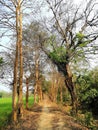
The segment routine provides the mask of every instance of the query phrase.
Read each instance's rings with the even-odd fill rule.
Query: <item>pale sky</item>
[[[96,61],[93,60],[90,61],[90,64],[91,64],[90,66],[91,66],[91,68],[94,68],[96,65],[98,65],[98,63],[96,62],[97,60]],[[8,46],[7,42],[8,43],[8,38],[7,38],[3,40],[2,38],[0,42],[0,44],[2,44],[2,45],[7,45]],[[4,85],[0,84],[0,92],[1,90],[9,91],[9,89],[8,89],[9,88],[4,86]],[[78,4],[83,1],[83,2],[85,1],[86,2],[87,0],[73,0],[75,2],[75,4]],[[0,46],[0,50],[3,51],[4,48],[3,48]],[[4,41],[3,43],[2,41]],[[2,43],[1,42],[2,42]],[[5,44],[4,43],[5,43]],[[94,58],[95,59],[95,58]]]
[[[3,91],[10,92],[10,90],[7,86],[0,83],[0,91]]]
[[[83,0],[74,0],[74,3],[77,4]]]

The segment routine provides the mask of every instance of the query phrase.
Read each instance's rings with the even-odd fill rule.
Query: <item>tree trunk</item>
[[[16,48],[15,63],[14,64],[14,77],[13,92],[13,97],[12,101],[13,101],[12,105],[13,113],[12,117],[13,121],[16,121],[18,116],[17,114],[21,115],[22,117],[23,113],[23,109],[22,94],[22,90],[23,74],[23,62],[22,47],[22,19],[21,4],[21,0],[19,0],[17,1],[16,10],[16,33],[17,37]],[[18,92],[18,105],[17,102],[17,90]],[[19,89],[18,87],[19,84]],[[19,76],[18,74],[19,72]],[[18,79],[19,77],[19,81]]]
[[[40,93],[40,98],[42,102],[43,99],[43,93],[41,88]]]
[[[29,88],[28,83],[29,85],[28,78],[26,78],[26,109],[28,109],[28,102],[29,92]]]
[[[35,85],[34,92],[34,103],[37,103],[37,85]]]
[[[19,17],[18,18],[18,25],[19,31],[18,35],[19,41],[19,60],[20,60],[19,64],[20,62],[19,67],[20,67],[19,70],[20,68],[19,73],[19,90],[18,105],[18,113],[20,117],[23,117],[23,98],[22,100],[23,96],[23,90],[21,89],[23,89],[22,85],[23,81],[23,59],[22,44],[22,17],[21,4],[20,0],[17,2],[19,2],[18,5],[17,9]]]
[[[62,84],[60,87],[60,102],[63,103],[63,99],[62,88]]]
[[[18,66],[18,41],[16,44],[16,53],[14,67],[14,79],[13,90],[12,103],[12,114],[13,112],[12,116],[12,120],[15,121],[17,120],[17,86],[18,78],[17,80]]]
[[[53,103],[54,101],[54,97],[55,93],[54,86],[54,81],[52,81],[51,94],[51,98]]]
[[[39,70],[38,69],[39,65],[38,56],[36,54],[35,61],[35,84],[34,97],[34,103],[38,102],[37,101],[38,88],[39,80],[38,82],[39,78]]]
[[[38,91],[39,97],[39,102],[42,101],[43,96],[42,98],[42,92],[41,85],[39,83],[38,89],[39,93]]]
[[[16,31],[17,35],[16,48],[16,52],[14,66],[14,81],[12,82],[14,82],[13,86],[13,90],[12,103],[12,114],[13,112],[12,116],[12,120],[15,121],[17,120],[17,92],[18,78],[18,60],[19,46],[19,41],[18,34],[19,36],[18,23],[18,18],[19,20],[18,11],[16,7]]]
[[[69,92],[71,96],[72,104],[72,110],[73,114],[76,114],[77,112],[77,97],[75,91],[75,87],[72,80],[72,75],[69,64],[66,64],[66,72],[67,72],[65,77],[65,81],[66,87],[67,87]]]

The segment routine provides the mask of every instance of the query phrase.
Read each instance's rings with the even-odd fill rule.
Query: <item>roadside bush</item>
[[[85,125],[87,127],[91,130],[97,130],[98,129],[95,125],[95,124],[92,113],[90,112],[86,112],[83,114],[78,114],[77,118],[77,122],[80,123],[82,124],[80,125]]]
[[[89,72],[89,73],[79,77],[78,81],[77,82],[77,86],[78,86],[77,90],[80,107],[83,111],[87,111],[87,110],[92,112],[94,116],[95,113],[95,115],[97,114],[98,116],[98,69],[95,69]]]

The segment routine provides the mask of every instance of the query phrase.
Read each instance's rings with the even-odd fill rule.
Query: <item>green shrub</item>
[[[82,124],[80,125],[84,125],[90,129],[88,130],[97,130],[98,128],[95,126],[93,117],[91,112],[87,112],[83,114],[79,114],[77,117],[77,122],[80,123]]]
[[[96,69],[95,69],[83,75],[78,78],[77,83],[78,89],[77,87],[78,98],[80,105],[80,109],[81,107],[83,111],[86,110],[86,111],[89,110],[94,113],[92,114],[95,115],[93,114],[98,115],[98,68]]]

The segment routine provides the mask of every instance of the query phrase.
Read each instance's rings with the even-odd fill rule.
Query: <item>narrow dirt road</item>
[[[25,115],[22,120],[21,120],[16,124],[13,126],[14,125],[9,126],[6,130],[88,130],[88,129],[82,126],[75,121],[72,117],[67,114],[63,113],[59,107],[58,109],[58,106],[50,101],[47,96],[46,96],[44,100],[38,104],[35,104],[29,111],[25,111]]]
[[[86,130],[88,129],[76,123],[75,122],[71,117],[62,112],[60,108],[58,108],[57,104],[51,102],[47,96],[45,96],[45,98],[43,102],[39,104],[42,108],[42,111],[37,123],[38,123],[38,125],[37,130]]]
[[[41,104],[40,102],[40,106],[42,106],[42,111],[38,121],[38,130],[49,130],[56,129],[63,130],[64,123],[60,115],[59,116],[57,112],[58,108],[57,110],[57,105],[53,103],[50,101],[49,101],[48,97],[45,97],[45,99]],[[60,119],[57,119],[58,118]]]

